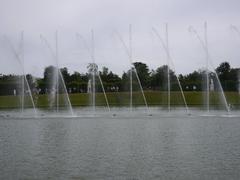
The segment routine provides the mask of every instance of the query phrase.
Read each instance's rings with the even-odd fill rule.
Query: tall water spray
[[[129,83],[130,89],[130,96],[129,103],[130,101],[129,107],[131,112],[132,112],[133,100],[133,81],[132,77],[133,73],[134,72],[136,76],[138,84],[139,84],[140,88],[143,98],[145,105],[146,110],[149,115],[149,109],[145,94],[144,93],[142,85],[140,80],[136,69],[134,65],[133,64],[132,46],[132,27],[130,23],[129,28],[129,47],[127,46],[122,37],[116,30],[115,33],[119,39],[122,44],[125,51],[127,55],[131,66],[130,67],[130,85]]]
[[[132,27],[133,26],[129,25],[129,59],[131,64],[130,71],[130,85],[129,83],[130,89],[130,110],[132,113],[133,99],[133,79],[132,74],[133,76],[132,71],[133,71],[132,64],[133,66],[132,59]]]
[[[25,89],[29,94],[30,98],[33,108],[34,112],[34,116],[37,117],[37,112],[34,100],[33,99],[32,92],[29,85],[28,80],[27,81],[24,65],[24,32],[21,32],[21,36],[20,49],[18,53],[11,43],[9,39],[5,36],[5,40],[7,41],[12,52],[20,66],[22,72],[21,85],[22,89],[21,90],[21,109],[22,113],[24,113],[25,105]],[[26,89],[25,86],[25,82],[26,84]]]
[[[230,111],[230,109],[225,96],[221,83],[210,58],[208,46],[207,28],[207,22],[205,22],[204,25],[204,40],[202,40],[202,39],[196,30],[191,26],[189,28],[189,32],[194,33],[192,34],[196,35],[196,36],[200,43],[205,53],[206,65],[205,69],[206,77],[206,87],[205,91],[206,97],[206,108],[208,113],[210,109],[209,105],[210,101],[210,92],[209,94],[210,89],[209,84],[210,84],[209,77],[210,72],[209,70],[209,66],[211,66],[213,70],[213,72],[216,77],[217,82],[219,86],[222,99],[227,112],[229,113]]]
[[[96,110],[96,82],[95,78],[96,74],[96,71],[98,71],[97,67],[95,63],[95,59],[94,54],[95,56],[94,37],[94,33],[92,29],[91,32],[91,52],[92,56],[93,68],[91,72],[92,72],[92,89],[93,97],[92,95],[93,109],[94,113]]]
[[[210,99],[209,96],[210,98],[209,90],[210,92],[209,83],[210,85],[209,76],[209,57],[208,46],[207,31],[207,24],[205,21],[204,26],[204,38],[205,42],[204,40],[206,54],[205,52],[206,56],[206,83],[207,93],[206,97],[207,101],[207,110],[209,113],[209,103]]]
[[[170,55],[169,47],[168,34],[168,24],[166,24],[165,29],[165,35],[166,39],[165,43],[163,39],[155,28],[152,28],[152,29],[154,33],[157,37],[164,49],[167,57],[167,80],[168,98],[168,110],[170,113],[171,107],[171,89],[170,72],[170,63],[172,66],[174,71],[176,72],[174,64],[172,59]],[[187,113],[189,113],[189,109],[186,100],[181,84],[177,75],[176,76],[178,85],[181,92],[181,93],[184,103],[186,110]]]
[[[97,64],[95,62],[95,50],[94,32],[95,31],[91,30],[91,49],[88,45],[84,37],[79,34],[79,33],[76,34],[77,38],[83,42],[85,47],[89,53],[89,54],[91,58],[92,64],[91,62],[88,66],[89,72],[91,74],[91,78],[92,78],[90,82],[91,87],[92,101],[92,106],[94,114],[95,114],[96,110],[96,76],[97,76],[100,82],[101,87],[103,92],[107,107],[109,112],[111,111],[110,108],[108,99],[106,93],[101,77],[99,73]]]
[[[70,100],[69,95],[67,91],[66,85],[62,75],[61,69],[60,71],[59,66],[59,61],[58,44],[58,33],[56,30],[55,37],[55,52],[52,48],[48,42],[46,38],[44,38],[41,34],[40,37],[50,51],[51,54],[54,60],[55,60],[56,68],[54,71],[53,76],[53,82],[51,82],[53,86],[51,89],[54,92],[49,95],[53,96],[52,98],[56,100],[56,111],[57,113],[59,110],[59,93],[60,95],[59,87],[59,83],[61,83],[63,87],[64,95],[66,97],[66,101],[68,109],[71,115],[74,116],[74,114]],[[55,98],[56,96],[56,99]]]

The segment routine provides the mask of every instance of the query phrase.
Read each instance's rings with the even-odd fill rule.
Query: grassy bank
[[[168,103],[168,96],[167,92],[159,91],[146,91],[145,94],[147,102],[151,106],[166,106]],[[108,100],[110,106],[129,106],[129,100],[130,94],[127,92],[115,92],[113,93],[107,93]],[[80,93],[78,94],[70,94],[69,97],[71,102],[73,106],[86,106],[91,105],[91,95],[86,93]],[[0,96],[0,108],[14,108],[21,107],[21,96]],[[188,106],[203,106],[204,102],[204,94],[201,92],[184,92]],[[47,95],[40,95],[38,96],[34,96],[34,101],[37,107],[48,107],[51,102]],[[236,92],[226,92],[226,97],[228,102],[233,106],[240,106],[240,95]],[[171,106],[180,106],[184,104],[182,97],[181,92],[171,92]],[[217,92],[210,92],[210,105],[215,106],[221,106],[222,103],[220,98],[221,94]],[[139,106],[140,105],[144,105],[144,100],[142,96],[141,92],[133,92],[133,105]],[[96,93],[96,105],[101,106],[107,105],[103,93]],[[59,102],[60,106],[64,106],[66,100],[64,95],[59,95]],[[31,100],[27,95],[24,100],[25,107],[31,107]],[[54,101],[52,104],[54,105]]]

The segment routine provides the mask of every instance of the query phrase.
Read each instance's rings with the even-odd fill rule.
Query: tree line
[[[166,65],[161,66],[154,70],[150,70],[146,63],[138,62],[134,62],[132,68],[126,71],[120,76],[112,72],[106,66],[99,70],[96,64],[95,75],[100,76],[96,78],[96,91],[102,92],[101,83],[98,82],[100,77],[103,85],[106,92],[113,92],[118,91],[120,92],[129,91],[130,87],[130,81],[132,76],[133,91],[139,89],[139,80],[141,83],[143,90],[164,91],[168,89],[168,79],[170,83],[170,87],[172,91],[179,91],[179,83],[180,83],[184,91],[202,91],[204,88],[204,81],[206,74],[206,70],[197,70],[191,73],[185,75],[181,74],[177,76],[173,70]],[[44,69],[43,78],[36,78],[29,74],[24,77],[20,75],[13,75],[15,74],[6,75],[0,74],[0,95],[5,95],[20,94],[23,82],[25,84],[23,79],[27,80],[30,88],[34,93],[45,94],[51,92],[54,74],[60,74],[66,85],[66,88],[69,93],[85,93],[88,91],[89,81],[91,79],[93,70],[90,65],[88,68],[88,72],[84,73],[75,72],[71,74],[66,67],[58,69],[53,66],[49,66]],[[215,71],[216,72],[222,85],[224,91],[239,91],[240,72],[240,68],[232,68],[228,62],[222,62],[215,70],[214,72],[209,72],[209,79],[215,83],[216,81]]]

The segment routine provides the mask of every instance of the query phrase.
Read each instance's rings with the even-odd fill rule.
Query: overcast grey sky
[[[19,33],[24,30],[25,37],[25,65],[26,72],[31,73],[37,76],[41,76],[43,72],[43,68],[50,64],[54,64],[54,61],[45,45],[40,39],[40,34],[44,35],[51,45],[54,47],[54,33],[58,29],[59,37],[59,63],[61,67],[66,66],[72,71],[86,72],[87,63],[91,61],[87,51],[84,47],[82,42],[76,39],[76,32],[82,34],[89,43],[91,38],[90,30],[94,28],[95,38],[95,50],[96,61],[100,67],[105,66],[120,74],[125,70],[129,68],[129,62],[121,43],[113,33],[116,29],[123,37],[128,44],[128,26],[132,23],[133,49],[133,61],[141,61],[147,63],[151,70],[166,63],[166,58],[163,49],[156,38],[151,31],[152,27],[158,29],[160,34],[164,37],[164,26],[166,22],[169,24],[169,37],[170,49],[177,73],[187,73],[204,66],[204,51],[194,35],[188,32],[188,27],[191,25],[195,27],[201,36],[203,36],[203,25],[204,21],[208,21],[208,37],[210,53],[215,67],[222,61],[229,61],[233,67],[240,67],[240,36],[229,29],[231,24],[238,26],[240,28],[240,0],[0,0],[0,33],[1,39],[0,52],[0,73],[8,73],[20,71],[10,49],[2,37],[6,35],[17,49],[19,42]]]

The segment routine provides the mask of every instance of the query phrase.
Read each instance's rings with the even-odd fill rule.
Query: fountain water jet
[[[196,30],[191,26],[189,28],[189,32],[191,32],[196,35],[197,38],[202,46],[203,50],[205,51],[206,59],[206,71],[205,69],[206,75],[206,100],[207,112],[209,112],[209,102],[210,100],[209,95],[210,97],[209,89],[210,91],[209,84],[209,66],[210,64],[212,68],[217,80],[217,82],[219,86],[222,98],[223,99],[226,110],[229,114],[230,110],[230,107],[228,105],[225,94],[224,94],[222,86],[217,73],[216,72],[210,58],[208,47],[207,29],[207,22],[205,22],[204,25],[204,42],[201,38]]]
[[[55,60],[56,66],[56,70],[54,72],[54,78],[53,76],[54,81],[53,84],[55,88],[54,94],[53,92],[52,94],[54,97],[54,99],[56,94],[56,110],[58,113],[59,109],[59,85],[60,81],[62,83],[64,92],[65,92],[66,98],[67,103],[69,111],[70,111],[71,116],[74,116],[74,114],[70,100],[69,95],[66,88],[66,85],[61,72],[59,68],[59,63],[58,46],[58,33],[56,30],[55,37],[55,53],[52,48],[48,42],[46,38],[44,38],[41,34],[40,37],[50,51],[51,54]]]
[[[11,50],[20,66],[22,71],[22,78],[21,82],[22,86],[21,105],[21,109],[22,113],[24,113],[25,95],[25,84],[26,82],[27,90],[29,93],[29,94],[33,108],[34,112],[34,117],[37,117],[37,112],[35,104],[33,98],[32,94],[28,81],[26,77],[24,65],[24,33],[22,30],[21,34],[20,51],[19,53],[17,52],[11,43],[9,39],[5,36],[5,39],[8,43]]]
[[[133,97],[132,90],[133,92],[132,83],[133,85],[132,78],[132,72],[134,72],[136,76],[142,94],[146,109],[147,112],[150,116],[148,104],[146,100],[146,99],[141,83],[136,69],[134,65],[133,66],[132,49],[132,27],[130,23],[129,28],[129,46],[128,48],[122,37],[116,30],[115,33],[119,39],[122,44],[127,55],[129,59],[130,65],[131,63],[130,72],[130,110],[132,113],[132,107],[133,103],[132,98]]]
[[[155,28],[152,28],[152,29],[154,33],[157,37],[162,45],[166,53],[167,57],[167,72],[168,94],[168,110],[170,113],[171,107],[171,99],[170,94],[171,90],[170,85],[170,63],[172,66],[174,71],[176,72],[174,64],[170,55],[169,47],[168,34],[168,25],[166,24],[165,28],[166,42],[164,42],[164,41],[158,32]],[[178,85],[180,89],[181,93],[184,103],[187,113],[188,115],[189,113],[189,109],[186,100],[181,84],[177,75],[176,76]]]
[[[109,102],[106,93],[101,77],[99,73],[97,64],[95,62],[95,54],[94,37],[94,32],[95,31],[91,30],[91,49],[88,45],[84,37],[82,36],[78,33],[76,33],[77,38],[81,39],[84,44],[85,47],[89,53],[90,57],[91,57],[92,63],[89,64],[88,68],[90,69],[90,73],[92,77],[92,81],[91,83],[92,89],[91,87],[92,97],[92,104],[94,115],[96,111],[96,78],[95,80],[96,74],[100,82],[104,96],[107,106],[109,113],[111,110],[109,104]]]

